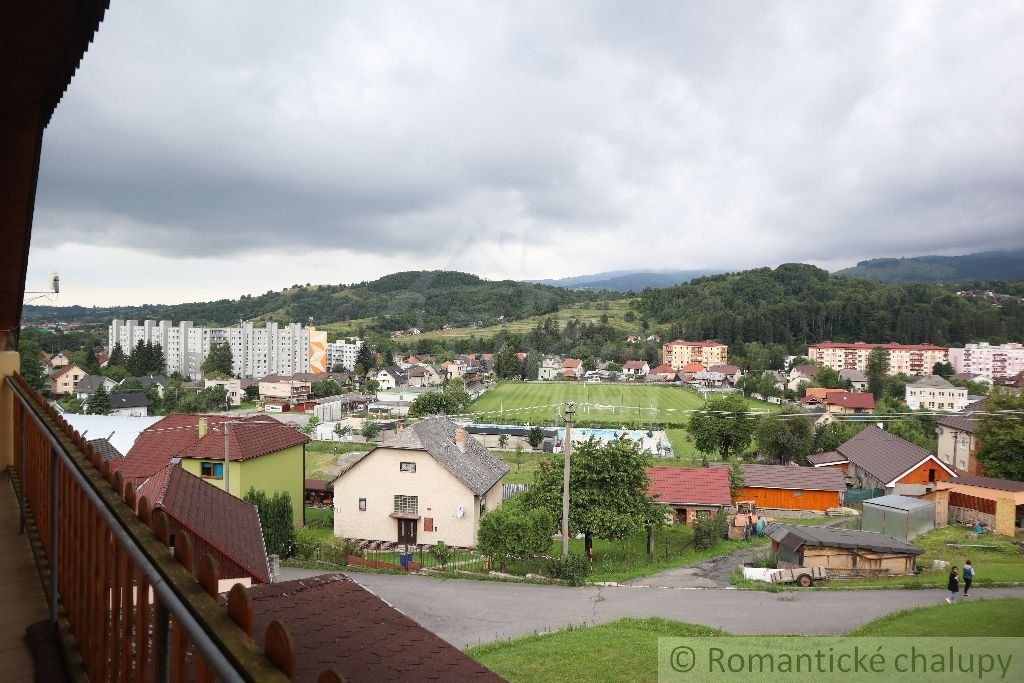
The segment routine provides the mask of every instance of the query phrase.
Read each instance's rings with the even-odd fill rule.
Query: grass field
[[[570,382],[506,382],[489,391],[471,404],[466,412],[481,414],[475,416],[476,420],[500,423],[510,421],[538,424],[562,424],[557,412],[558,406],[568,401],[577,402],[576,423],[581,425],[598,424],[619,427],[641,428],[658,423],[685,427],[690,411],[703,407],[704,400],[697,392],[687,388],[676,386],[613,384],[589,384]],[[774,411],[779,409],[773,404],[748,400],[751,411]],[[677,433],[672,447],[684,445],[685,435]]]
[[[602,625],[570,629],[544,635],[537,635],[470,648],[467,653],[500,675],[514,682],[575,680],[598,681],[658,681],[657,655],[658,637],[710,637],[731,635],[715,628],[660,619],[623,619]],[[945,604],[897,612],[868,623],[848,635],[854,636],[1024,637],[1024,599],[1006,598],[949,605]]]
[[[311,441],[306,446],[305,469],[305,477],[312,479],[323,479],[328,478],[324,472],[325,468],[335,465],[340,455],[348,452],[369,450],[374,444],[343,442],[333,442]]]
[[[608,314],[609,323],[630,334],[640,334],[639,323],[629,324],[623,319],[633,299],[609,300],[607,309],[594,307],[592,303],[582,304],[564,308],[553,314],[533,316],[519,320],[506,322],[505,324],[478,328],[464,327],[430,331],[425,332],[417,338],[434,339],[466,338],[471,336],[482,337],[492,337],[503,329],[516,333],[526,333],[548,317],[555,317],[561,325],[574,318],[584,322],[598,322],[602,315]]]

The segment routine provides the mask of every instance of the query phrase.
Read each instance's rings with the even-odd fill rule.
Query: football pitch
[[[492,389],[471,404],[467,410],[476,422],[504,423],[563,424],[558,412],[563,403],[571,401],[577,403],[575,424],[616,427],[641,427],[652,424],[685,426],[691,411],[702,408],[705,400],[696,391],[689,388],[675,386],[613,384],[590,384],[571,382],[505,382]],[[765,412],[778,410],[776,405],[747,399],[751,411]]]

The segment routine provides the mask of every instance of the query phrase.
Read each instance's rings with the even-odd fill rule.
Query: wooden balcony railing
[[[21,530],[31,534],[49,601],[50,619],[71,649],[64,651],[68,659],[93,681],[295,681],[295,648],[288,630],[276,620],[268,626],[262,650],[252,638],[253,604],[245,587],[236,584],[228,595],[226,609],[218,603],[218,570],[211,556],[203,557],[197,578],[186,567],[193,567],[192,542],[186,533],[175,534],[173,553],[169,550],[168,520],[161,510],[152,511],[145,496],[136,500],[135,492],[35,391],[17,374],[5,379],[14,394],[15,467],[19,496]],[[324,671],[319,680],[324,683],[342,680],[334,671]]]

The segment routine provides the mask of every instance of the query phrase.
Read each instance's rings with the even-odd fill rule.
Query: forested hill
[[[952,283],[969,280],[991,281],[1024,279],[1024,250],[983,252],[958,256],[925,256],[909,258],[878,258],[859,262],[855,267],[837,271],[837,275],[891,282],[911,282]]]
[[[803,264],[784,264],[773,270],[766,268],[701,278],[679,286],[643,292],[638,302],[641,314],[653,325],[668,326],[670,336],[691,339],[711,338],[726,343],[753,341],[782,343],[796,352],[806,344],[825,340],[957,344],[977,339],[996,340],[1018,340],[1024,336],[1024,305],[1014,300],[999,306],[957,296],[951,288],[923,283],[885,283],[835,276],[816,267]]]
[[[613,293],[579,292],[557,287],[514,281],[488,281],[471,274],[447,271],[412,271],[391,274],[377,280],[349,285],[297,285],[282,291],[270,291],[259,296],[245,295],[238,299],[186,304],[106,308],[25,306],[25,321],[62,320],[70,322],[107,323],[112,318],[190,320],[196,324],[233,325],[242,320],[313,323],[317,324],[372,319],[368,326],[383,331],[413,327],[435,329],[446,323],[461,327],[476,322],[494,324],[502,316],[510,320],[554,312],[566,304],[620,297]]]

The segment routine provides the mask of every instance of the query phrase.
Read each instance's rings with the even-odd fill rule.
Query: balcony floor
[[[4,682],[31,681],[34,675],[34,667],[30,651],[25,640],[25,628],[31,624],[46,619],[48,615],[47,604],[27,536],[18,534],[19,516],[18,501],[6,471],[1,471],[0,476],[0,668]]]

